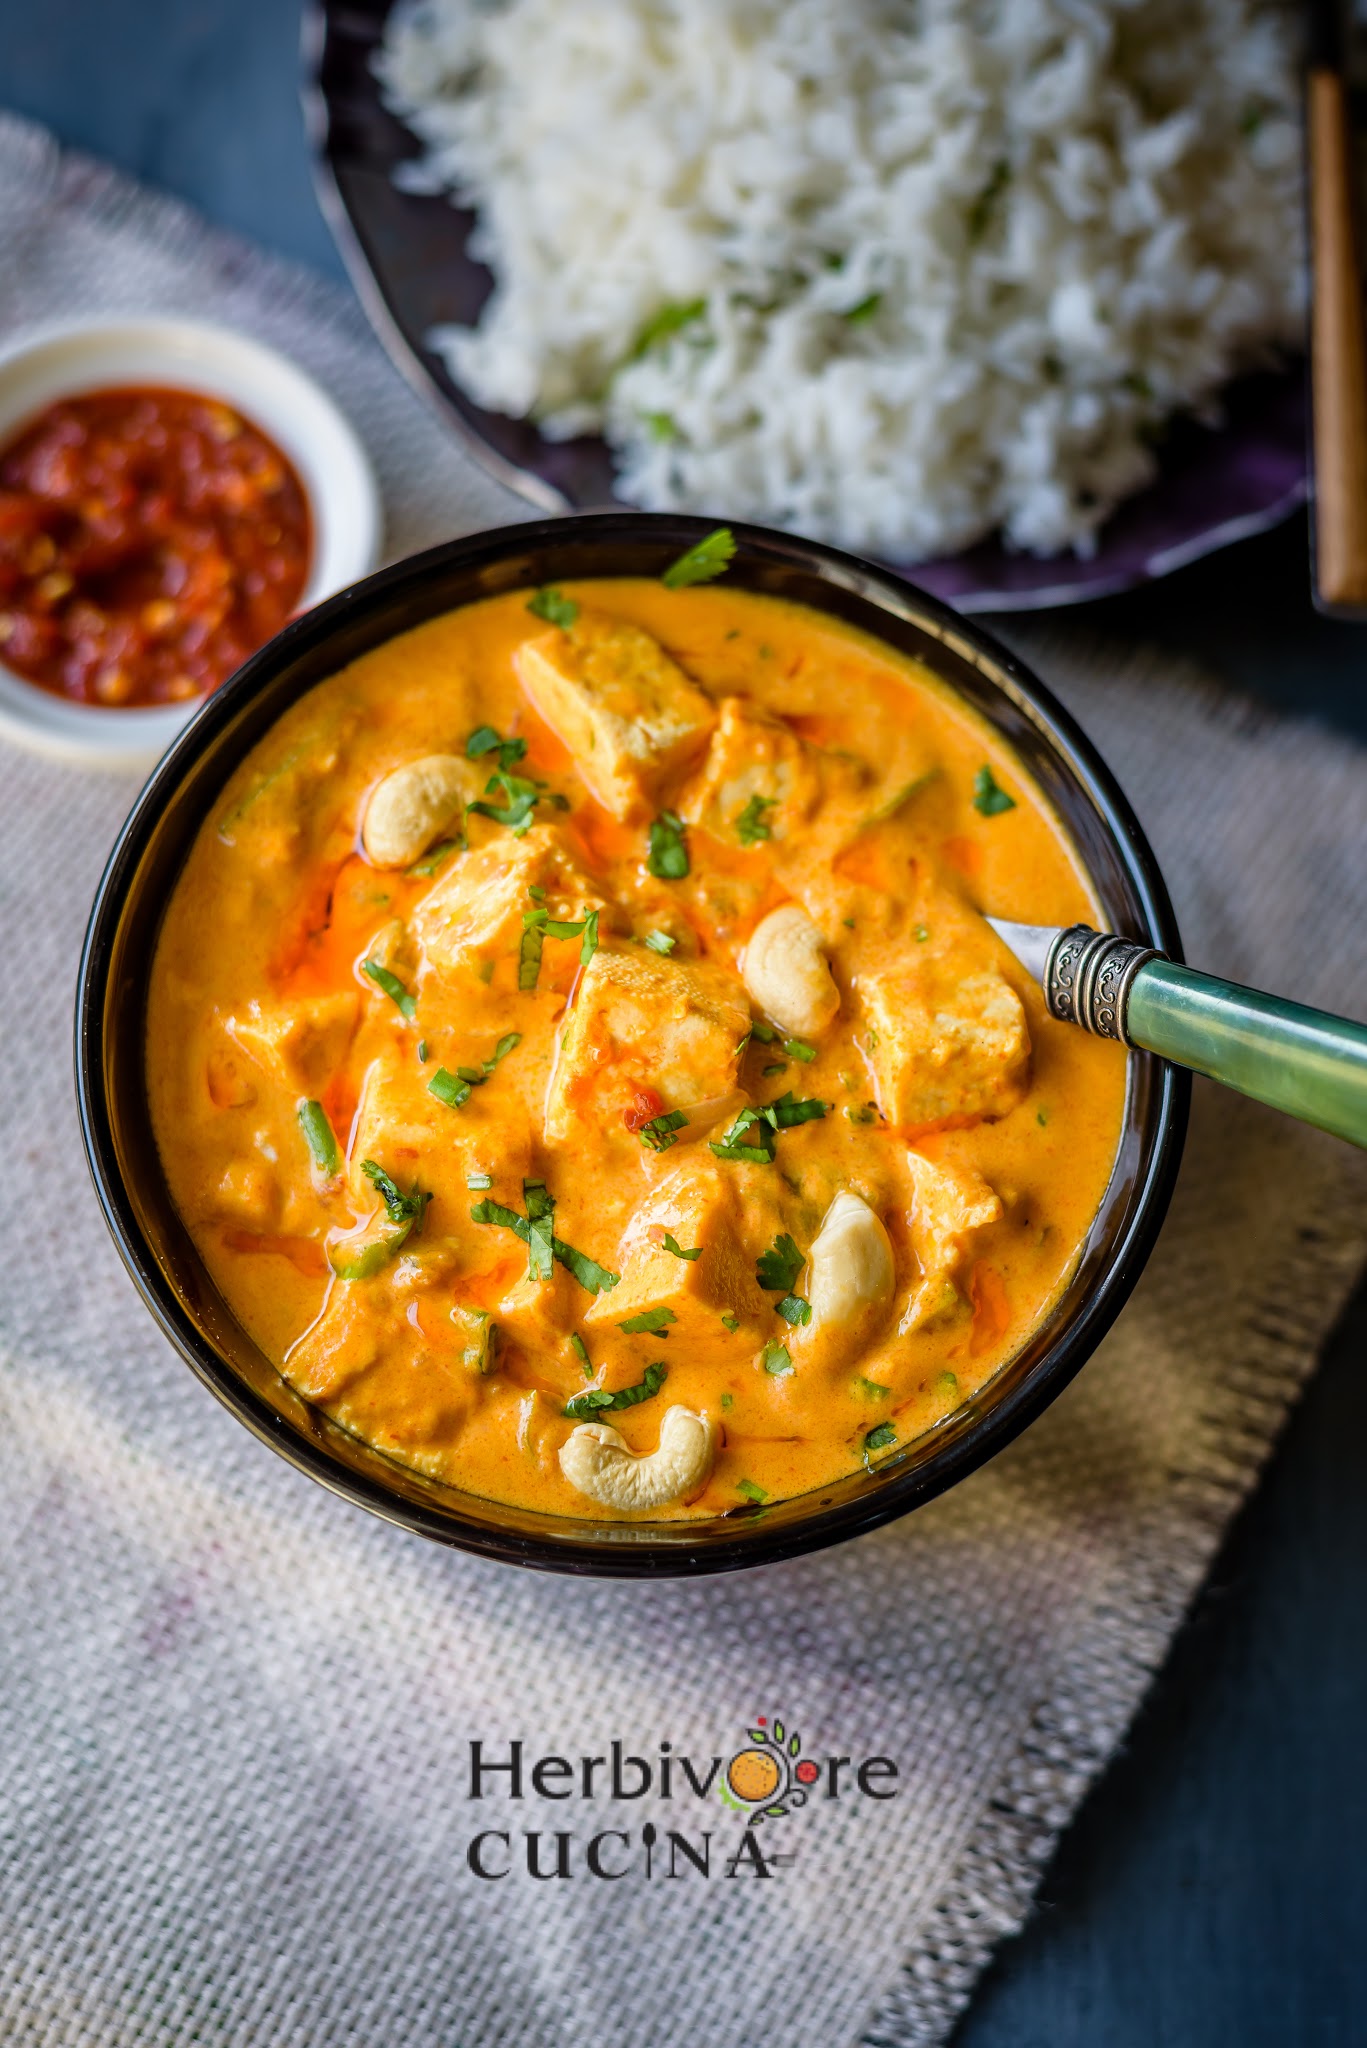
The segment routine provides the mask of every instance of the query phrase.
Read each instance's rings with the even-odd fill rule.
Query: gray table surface
[[[1197,2048],[1236,2042],[1243,2048],[1348,2048],[1367,2042],[1367,1632],[1361,1627],[1367,1568],[1367,1288],[1351,1306],[1255,1497],[1238,1522],[1127,1743],[1064,1841],[1027,1932],[1001,1951],[957,2037],[961,2048]],[[313,198],[297,100],[297,13],[289,0],[0,0],[0,103],[48,123],[60,136],[192,201],[211,218],[335,276],[342,270]],[[1233,688],[1367,740],[1367,629],[1318,619],[1308,602],[1303,520],[1137,593],[1093,606],[1097,625],[1194,653]]]

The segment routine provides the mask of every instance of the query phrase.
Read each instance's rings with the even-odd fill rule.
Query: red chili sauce
[[[298,476],[279,448],[238,412],[214,398],[186,391],[138,387],[101,390],[53,403],[0,452],[0,662],[57,695],[104,706],[146,706],[187,699],[211,691],[288,620],[297,607],[308,573],[312,544],[309,505]]]

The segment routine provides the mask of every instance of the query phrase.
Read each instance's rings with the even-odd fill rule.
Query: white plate
[[[109,386],[136,384],[200,391],[230,403],[264,431],[292,461],[307,494],[313,525],[313,560],[300,611],[371,572],[380,544],[380,498],[367,454],[349,423],[317,383],[282,354],[224,328],[176,319],[131,319],[45,328],[22,337],[0,352],[0,448],[12,440],[24,423],[60,398]],[[0,663],[0,735],[74,762],[120,768],[151,766],[198,708],[203,698],[152,708],[111,709],[66,699],[39,687]]]

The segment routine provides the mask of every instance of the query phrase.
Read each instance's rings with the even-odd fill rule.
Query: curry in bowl
[[[169,902],[152,967],[146,1052],[152,1122],[172,1198],[211,1276],[247,1333],[302,1395],[381,1453],[470,1495],[569,1518],[707,1519],[805,1493],[889,1458],[951,1418],[1037,1331],[1073,1273],[1111,1177],[1125,1110],[1125,1052],[1054,1021],[981,914],[1062,925],[1097,915],[1077,849],[1004,740],[923,666],[834,617],[749,591],[666,580],[573,581],[471,603],[378,646],[297,701],[239,765],[196,840]]]

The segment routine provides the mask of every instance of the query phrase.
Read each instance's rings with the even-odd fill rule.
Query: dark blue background
[[[1128,1742],[1063,1843],[1028,1931],[1001,1952],[958,2036],[960,2048],[1301,2048],[1367,2044],[1367,1291],[1360,1291],[1251,1504],[1240,1519]],[[291,0],[0,0],[0,101],[50,124],[60,136],[194,201],[213,219],[336,275],[342,270],[312,196],[296,93],[297,16]],[[1195,653],[1234,686],[1367,738],[1367,630],[1317,619],[1308,605],[1304,522],[1297,522],[1140,593],[1092,607],[1095,624]]]

